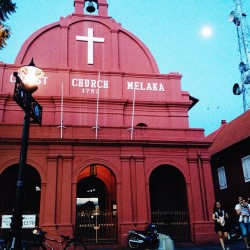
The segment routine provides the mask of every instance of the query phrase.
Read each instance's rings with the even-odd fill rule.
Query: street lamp
[[[21,67],[18,71],[13,73],[16,79],[15,84],[13,100],[23,109],[25,113],[23,127],[21,146],[19,168],[19,172],[16,187],[16,193],[13,214],[11,225],[11,248],[18,250],[22,249],[21,233],[22,227],[22,219],[23,188],[23,179],[24,169],[26,166],[27,155],[30,123],[38,123],[41,127],[42,115],[42,108],[38,102],[32,97],[32,93],[34,93],[38,88],[39,80],[44,74],[42,70],[36,67],[32,59],[29,65]]]

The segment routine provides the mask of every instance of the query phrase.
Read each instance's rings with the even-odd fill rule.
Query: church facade
[[[146,222],[152,222],[157,225],[159,232],[170,235],[176,241],[188,241],[200,244],[216,241],[211,215],[214,201],[214,194],[208,149],[211,144],[204,136],[204,129],[189,128],[188,112],[198,100],[181,89],[181,74],[175,73],[161,74],[153,56],[144,43],[108,15],[108,4],[106,0],[93,1],[98,7],[97,13],[91,14],[86,12],[86,0],[74,0],[74,13],[38,30],[29,37],[20,50],[13,65],[0,62],[0,216],[12,213],[18,169],[24,113],[13,100],[13,92],[15,80],[13,74],[19,67],[29,64],[32,59],[45,72],[37,90],[33,95],[43,108],[42,127],[31,123],[29,139],[27,163],[25,170],[24,183],[23,214],[36,214],[36,225],[52,235],[68,234],[77,236],[88,244],[114,244],[123,247],[127,246],[127,236],[130,229],[143,229]],[[0,231],[8,230],[2,227]]]

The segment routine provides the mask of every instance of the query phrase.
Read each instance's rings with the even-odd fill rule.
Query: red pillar
[[[44,228],[44,230],[50,232],[48,231],[55,230],[56,228],[56,218],[55,220],[56,212],[56,197],[57,175],[57,157],[48,157],[47,173],[47,177],[46,184],[42,187],[41,194],[45,193],[45,195],[41,197],[41,201],[40,226]]]
[[[60,210],[59,216],[60,215],[58,223],[58,233],[60,234],[64,234],[73,236],[73,232],[72,213],[72,207],[75,202],[73,204],[71,203],[72,199],[72,161],[73,157],[71,156],[64,156],[62,157],[61,174],[61,185],[60,189],[61,196],[60,194],[61,200],[60,207],[57,208]]]
[[[130,164],[129,157],[122,157],[121,160],[121,169],[122,173],[121,180],[121,185],[120,192],[119,194],[119,190],[117,190],[119,199],[118,204],[120,204],[120,208],[118,207],[119,210],[118,215],[121,216],[120,219],[120,237],[121,245],[125,246],[127,244],[126,241],[128,233],[128,232],[131,228],[131,224],[133,220],[132,205],[132,199],[131,194],[132,190],[131,186],[130,169]]]
[[[194,240],[198,244],[207,243],[207,239],[211,239],[211,242],[217,242],[218,240],[216,235],[214,231],[214,224],[210,217],[211,217],[212,209],[210,212],[211,205],[211,201],[215,195],[211,192],[213,189],[213,184],[208,181],[210,179],[212,180],[211,173],[209,174],[207,170],[203,171],[209,166],[203,163],[202,157],[198,153],[198,156],[196,157],[189,158],[190,175],[192,194],[192,204],[189,204],[190,218],[194,218],[191,222]],[[207,185],[208,182],[210,186]]]

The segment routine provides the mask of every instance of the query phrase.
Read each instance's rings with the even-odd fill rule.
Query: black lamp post
[[[13,214],[11,225],[11,248],[17,250],[22,249],[22,243],[21,236],[22,224],[23,216],[22,218],[23,188],[23,181],[24,169],[26,166],[27,155],[30,123],[38,123],[41,127],[42,115],[42,108],[36,100],[32,97],[32,93],[38,89],[38,81],[43,75],[43,71],[35,66],[32,58],[31,63],[27,66],[21,67],[18,71],[13,73],[16,79],[15,83],[14,94],[13,100],[23,109],[25,113],[24,120],[21,146],[19,168],[19,172],[16,187],[16,193]]]

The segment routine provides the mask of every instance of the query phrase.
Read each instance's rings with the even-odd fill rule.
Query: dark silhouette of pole
[[[16,186],[16,194],[14,206],[13,216],[11,224],[12,242],[12,246],[16,250],[21,250],[22,248],[22,239],[21,235],[22,231],[22,224],[23,216],[22,218],[23,206],[22,208],[23,200],[23,194],[24,182],[23,178],[24,174],[24,170],[26,166],[27,157],[28,145],[29,134],[30,120],[31,99],[31,95],[30,93],[26,93],[26,108],[23,127],[22,138],[20,156],[19,171],[18,178]]]
[[[16,194],[14,204],[12,221],[11,222],[11,238],[10,245],[11,249],[18,250],[22,250],[22,231],[23,219],[22,215],[23,211],[23,204],[24,182],[24,173],[26,166],[28,146],[29,135],[29,131],[31,119],[33,119],[32,122],[37,123],[41,126],[42,112],[42,108],[38,102],[32,97],[32,93],[36,91],[38,87],[36,86],[29,87],[25,85],[19,76],[17,72],[14,72],[14,76],[16,77],[14,93],[13,99],[25,112],[22,135],[20,156],[18,177],[16,185]],[[33,59],[28,67],[35,67]],[[41,76],[41,69],[40,74]]]

